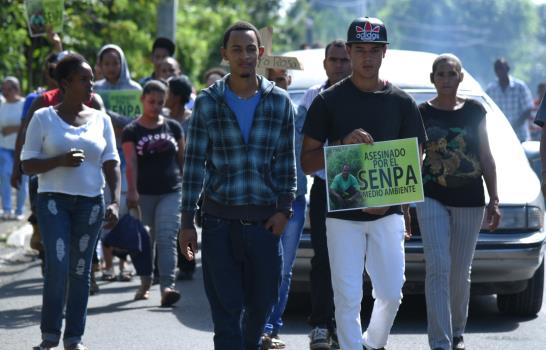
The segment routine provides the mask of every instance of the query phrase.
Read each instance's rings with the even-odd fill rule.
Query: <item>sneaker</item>
[[[77,344],[72,344],[64,347],[65,350],[89,350],[89,348],[85,346],[81,343],[75,343]]]
[[[33,347],[33,350],[53,350],[57,348],[58,342],[53,342],[45,340],[44,340],[39,344],[41,345]]]
[[[310,342],[309,346],[311,350],[331,350],[330,331],[326,328],[314,327],[309,334]]]
[[[261,344],[260,350],[280,349],[284,349],[286,348],[286,344],[281,340],[277,334],[275,335],[264,333],[261,338],[262,346]]]
[[[453,337],[453,342],[452,349],[455,350],[464,350],[465,348],[464,339],[463,341],[463,336],[455,336],[457,337]]]
[[[280,339],[278,335],[272,335],[270,338],[271,344],[269,348],[270,349],[282,349],[286,348],[286,344]]]
[[[165,289],[162,293],[161,302],[161,306],[164,307],[169,307],[176,303],[180,298],[180,293],[177,291],[173,289],[169,288],[165,288]]]
[[[269,334],[265,333],[261,336],[261,345],[260,350],[269,350],[271,345],[271,338]]]
[[[103,270],[102,272],[102,276],[101,277],[102,281],[106,281],[111,282],[116,280],[115,272],[113,266],[112,268]]]

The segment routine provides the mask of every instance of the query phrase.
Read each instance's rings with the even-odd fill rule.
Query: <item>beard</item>
[[[240,76],[238,77],[243,78],[249,78],[253,75],[250,73],[242,73],[238,75]]]

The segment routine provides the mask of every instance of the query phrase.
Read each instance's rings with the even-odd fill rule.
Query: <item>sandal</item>
[[[134,299],[135,300],[148,300],[150,295],[150,290],[148,289],[146,289],[141,286],[141,288],[140,286],[135,294]]]
[[[132,280],[133,276],[133,275],[132,271],[120,271],[119,275],[118,276],[118,281],[125,282],[129,282]]]
[[[165,289],[162,294],[161,301],[161,306],[163,307],[167,307],[171,306],[175,303],[180,299],[180,293],[177,291],[173,289],[169,288],[165,288]]]
[[[114,273],[114,269],[112,268],[108,269],[107,269],[102,272],[102,277],[100,278],[104,281],[111,282],[116,280],[116,277]]]
[[[145,300],[149,299],[151,284],[151,277],[147,276],[141,276],[141,284],[137,290],[136,294],[135,292],[134,300]]]

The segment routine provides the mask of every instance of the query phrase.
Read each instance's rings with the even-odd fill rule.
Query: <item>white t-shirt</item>
[[[21,160],[25,160],[37,158],[42,159],[54,157],[69,152],[71,148],[83,149],[85,157],[84,162],[78,167],[58,167],[44,173],[39,174],[39,193],[51,192],[94,197],[101,194],[105,183],[101,165],[108,160],[115,160],[119,163],[119,157],[116,147],[116,143],[111,120],[106,114],[97,110],[94,116],[84,125],[77,127],[68,124],[62,120],[53,107],[46,107],[36,111],[28,126],[25,142],[21,155]]]
[[[10,103],[6,102],[0,105],[0,147],[3,148],[13,150],[15,149],[15,141],[16,143],[17,132],[6,135],[1,135],[1,129],[8,126],[19,126],[21,123],[23,106],[24,104],[24,99],[14,102]]]

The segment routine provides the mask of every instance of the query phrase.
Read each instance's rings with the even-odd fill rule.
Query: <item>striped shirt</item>
[[[521,142],[525,141],[529,139],[529,131],[528,122],[524,115],[527,111],[534,109],[533,99],[529,89],[523,82],[510,76],[509,79],[509,85],[503,90],[498,81],[491,83],[486,90],[487,93],[503,112],[509,121]]]

